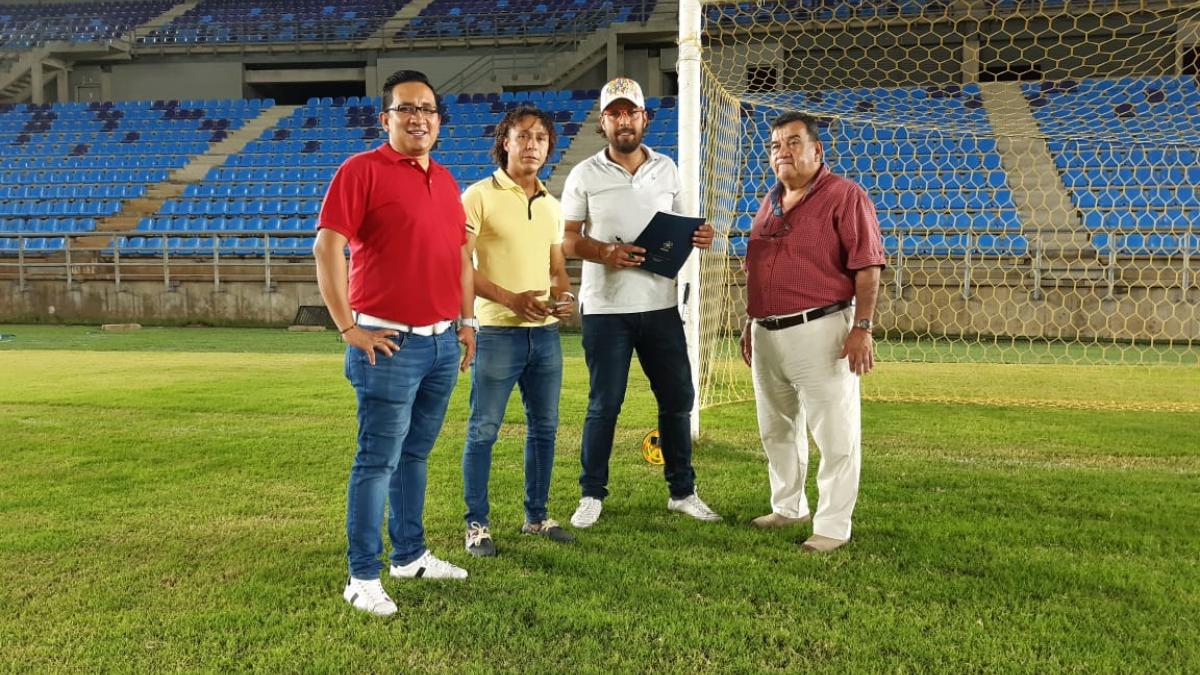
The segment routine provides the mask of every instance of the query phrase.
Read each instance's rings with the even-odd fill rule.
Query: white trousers
[[[852,513],[857,500],[861,462],[861,428],[859,378],[850,371],[847,358],[839,358],[853,319],[853,308],[775,332],[754,324],[752,330],[752,368],[760,436],[768,460],[772,511],[794,519],[811,514],[804,490],[809,459],[808,433],[810,429],[821,456],[817,477],[818,500],[813,522],[813,533],[842,540],[850,539]]]

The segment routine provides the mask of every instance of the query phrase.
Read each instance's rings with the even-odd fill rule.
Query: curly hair
[[[541,122],[548,134],[549,146],[547,152],[547,161],[553,152],[557,140],[557,136],[553,116],[549,113],[531,105],[522,104],[506,113],[495,129],[495,143],[491,151],[491,155],[496,161],[501,170],[507,167],[508,153],[504,147],[504,143],[510,129],[521,120],[527,117],[534,117]]]

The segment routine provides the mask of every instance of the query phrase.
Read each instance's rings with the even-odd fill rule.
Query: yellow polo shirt
[[[501,169],[497,169],[491,177],[471,185],[464,193],[462,199],[466,214],[467,230],[475,236],[475,267],[492,282],[510,291],[541,290],[546,300],[551,285],[550,266],[550,250],[552,245],[562,245],[564,228],[560,204],[539,180],[539,193],[532,198]],[[532,327],[552,324],[558,321],[554,316],[538,322],[525,322],[502,304],[476,296],[475,313],[481,324],[487,326]]]

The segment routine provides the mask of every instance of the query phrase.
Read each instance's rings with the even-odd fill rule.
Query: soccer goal
[[[680,10],[680,164],[693,204],[718,231],[718,245],[700,256],[692,271],[698,282],[688,317],[700,409],[752,397],[737,341],[745,305],[740,263],[758,201],[774,183],[766,152],[770,119],[795,109],[819,116],[828,166],[864,186],[878,210],[888,259],[877,313],[879,358],[885,361],[1105,364],[1193,364],[1200,329],[1197,257],[1200,253],[1200,95],[1195,74],[1200,57],[1200,25],[1193,2],[1032,2],[1008,0],[790,0],[736,3],[683,1]]]

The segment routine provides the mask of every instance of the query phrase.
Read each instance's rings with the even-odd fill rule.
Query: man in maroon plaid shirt
[[[850,541],[852,513],[857,499],[861,459],[859,378],[873,367],[872,319],[885,260],[876,212],[865,191],[849,179],[833,174],[824,163],[817,119],[802,113],[785,113],[772,123],[769,153],[778,184],[765,196],[754,219],[746,256],[748,319],[741,340],[743,358],[752,368],[760,436],[768,458],[772,512],[752,521],[759,528],[781,527],[813,522],[813,534],[801,547],[810,552],[830,552]],[[820,451],[817,510],[812,515],[804,491],[808,458],[807,430],[811,431]]]

